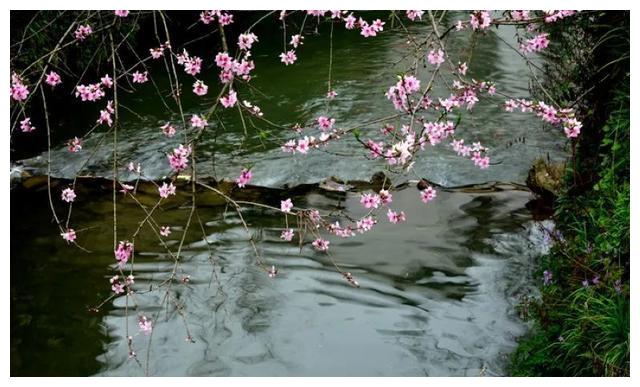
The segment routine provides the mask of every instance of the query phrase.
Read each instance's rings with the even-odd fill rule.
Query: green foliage
[[[628,89],[622,88],[614,101],[617,108],[602,129],[603,136],[599,146],[599,168],[595,171],[598,179],[590,190],[577,195],[568,189],[556,201],[555,221],[562,236],[557,242],[551,252],[540,260],[540,270],[550,270],[553,274],[553,284],[541,287],[542,297],[533,306],[536,323],[531,333],[521,340],[519,347],[512,357],[511,374],[521,376],[627,376],[630,371],[629,339],[630,319],[629,287],[630,233],[629,135],[630,131]],[[569,169],[565,184],[568,188],[573,183],[574,172]],[[590,281],[587,287],[582,284],[585,280]]]

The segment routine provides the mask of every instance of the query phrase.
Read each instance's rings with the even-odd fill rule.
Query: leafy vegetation
[[[576,37],[584,38],[580,48],[590,54],[588,62],[581,66],[556,64],[555,70],[569,71],[569,81],[551,89],[560,99],[568,99],[584,93],[587,103],[582,109],[586,129],[578,143],[571,144],[574,154],[573,161],[568,163],[562,192],[554,201],[555,230],[549,230],[549,236],[555,243],[549,254],[540,259],[538,277],[546,279],[541,287],[541,297],[528,306],[533,312],[534,326],[529,335],[521,339],[519,347],[512,357],[511,373],[516,376],[628,376],[630,372],[630,345],[629,340],[630,318],[629,272],[630,258],[630,159],[629,76],[628,13],[621,12],[616,14],[590,15],[577,25],[581,31],[565,37],[561,45],[555,48],[559,58],[569,53],[566,46],[575,44]],[[551,78],[559,72],[551,72]]]

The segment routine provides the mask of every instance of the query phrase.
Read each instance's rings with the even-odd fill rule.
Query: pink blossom
[[[360,21],[361,29],[361,35],[365,37],[374,37],[377,35],[377,31],[375,27],[371,25],[370,25],[366,22],[362,21],[361,23]]]
[[[184,68],[185,72],[193,76],[197,75],[201,70],[202,60],[201,58],[197,57],[188,57],[184,62]]]
[[[31,119],[28,117],[27,116],[24,120],[20,121],[20,125],[21,131],[26,133],[34,131],[36,129],[31,123]]]
[[[119,267],[122,268],[127,263],[131,256],[134,248],[133,244],[127,241],[120,241],[119,244],[114,252],[115,258],[118,262]]]
[[[231,69],[232,65],[232,58],[225,52],[220,52],[216,55],[215,59],[216,65],[220,68],[227,70]]]
[[[164,48],[162,47],[158,47],[160,48],[150,48],[149,50],[150,54],[153,59],[158,59],[163,56],[164,52]]]
[[[356,226],[358,231],[361,233],[363,233],[371,230],[376,223],[376,221],[370,216],[363,218],[356,222]]]
[[[76,97],[80,97],[82,101],[96,101],[100,99],[105,96],[105,92],[102,89],[102,83],[97,83],[95,84],[83,85],[83,84],[76,86],[76,90],[75,95]]]
[[[372,22],[371,26],[374,30],[376,32],[382,32],[383,30],[383,25],[387,23],[381,21],[380,19],[377,19]]]
[[[191,146],[184,147],[181,143],[179,147],[174,149],[172,154],[167,155],[170,165],[174,171],[178,172],[187,168],[188,164],[188,157],[191,153]]]
[[[51,86],[54,87],[59,84],[61,83],[61,79],[60,75],[53,71],[52,71],[47,74],[45,82]]]
[[[570,10],[561,10],[557,11],[553,10],[555,11],[544,11],[545,15],[545,22],[547,23],[551,23],[569,16],[575,15],[576,11]]]
[[[113,123],[113,121],[111,115],[108,110],[101,110],[99,120],[98,118],[97,123],[102,124],[107,123],[108,126],[111,127]]]
[[[337,92],[333,91],[335,90],[331,90],[327,92],[326,96],[328,99],[332,99],[336,97],[337,96]]]
[[[68,145],[68,150],[71,152],[76,153],[82,150],[82,140],[77,137],[74,137],[74,139],[69,140]]]
[[[203,96],[207,94],[208,90],[208,86],[201,81],[202,80],[197,80],[193,85],[193,91],[196,95],[201,96]]]
[[[365,208],[369,209],[374,208],[378,208],[381,204],[381,200],[380,195],[367,193],[368,194],[362,194],[361,197],[360,202]]]
[[[203,23],[204,24],[210,24],[215,18],[215,12],[213,11],[203,11],[200,15],[200,19]]]
[[[248,184],[252,178],[252,172],[245,168],[243,169],[242,169],[239,176],[236,180],[237,185],[241,188],[244,188],[246,184]]]
[[[127,10],[115,10],[114,12],[116,16],[121,17],[127,17],[129,15],[129,11]]]
[[[289,65],[294,63],[297,59],[297,57],[294,50],[290,50],[285,53],[280,53],[281,62],[288,66]]]
[[[316,250],[321,251],[327,251],[330,243],[329,241],[321,238],[316,238],[312,243],[312,244]]]
[[[346,18],[342,19],[345,21],[345,28],[348,29],[353,29],[355,28],[355,24],[357,19],[351,14],[349,14]]]
[[[399,213],[390,209],[388,209],[387,216],[390,222],[395,224],[400,223],[406,221],[406,217],[404,212],[402,211]]]
[[[407,16],[410,20],[415,21],[416,19],[420,19],[421,21],[421,18],[424,13],[424,11],[420,10],[407,10],[406,13]]]
[[[291,40],[289,44],[293,46],[295,48],[299,47],[298,46],[303,44],[302,41],[304,38],[302,35],[298,34],[291,36]]]
[[[61,196],[62,200],[69,203],[73,202],[76,197],[76,195],[73,189],[71,188],[67,188],[63,190]]]
[[[543,49],[547,48],[549,44],[548,33],[544,33],[537,35],[533,38],[528,40],[520,45],[520,50],[524,53],[529,53],[542,51]]]
[[[68,242],[68,243],[73,242],[76,240],[76,234],[73,228],[68,228],[67,231],[60,234],[64,240]]]
[[[436,50],[431,50],[429,53],[427,58],[429,63],[438,67],[445,61],[445,55],[443,50],[441,49]]]
[[[280,237],[280,238],[285,241],[291,241],[293,238],[294,237],[294,233],[293,229],[287,229],[283,231]]]
[[[475,30],[480,29],[486,29],[490,26],[491,20],[489,11],[478,11],[470,15],[470,23],[471,27]]]
[[[510,12],[511,17],[515,20],[517,21],[528,20],[529,18],[529,11],[527,10],[514,10]]]
[[[225,26],[229,25],[233,23],[233,15],[231,14],[219,13],[218,16],[218,18],[220,25]]]
[[[437,195],[437,191],[430,186],[428,186],[428,187],[420,191],[420,194],[422,202],[427,203],[433,200]]]
[[[308,152],[309,148],[310,141],[308,137],[306,136],[305,135],[304,139],[299,139],[298,142],[296,149],[299,153],[305,154]]]
[[[160,128],[162,129],[164,135],[170,138],[174,136],[176,134],[176,130],[174,126],[170,123],[168,122]]]
[[[332,128],[335,122],[335,119],[329,119],[329,118],[325,116],[321,116],[317,118],[317,122],[321,130],[324,131],[328,130]]]
[[[171,234],[171,230],[169,226],[162,226],[160,229],[160,235],[167,237]]]
[[[105,76],[101,78],[101,84],[106,87],[110,89],[113,85],[113,80],[107,73]]]
[[[203,117],[197,115],[193,115],[190,121],[192,127],[202,129],[209,124],[208,123]]]
[[[120,276],[116,275],[111,278],[110,278],[109,282],[112,284],[111,289],[116,295],[119,294],[124,293],[124,285],[119,281],[119,277]]]
[[[18,101],[22,101],[26,99],[29,94],[28,86],[25,86],[22,80],[15,72],[12,76],[12,84],[10,90],[11,95],[14,100]]]
[[[564,121],[564,131],[567,137],[570,138],[577,138],[580,133],[582,127],[582,123],[574,118],[571,118]]]
[[[132,79],[133,84],[134,83],[144,83],[148,81],[148,72],[146,71],[142,73],[141,73],[137,71],[132,74],[133,81]]]
[[[270,278],[275,278],[278,272],[277,268],[276,267],[272,265],[270,269],[269,269],[267,273]]]
[[[253,43],[258,41],[258,40],[257,36],[253,33],[250,33],[246,34],[240,34],[238,38],[238,45],[241,50],[250,50],[252,47]]]
[[[171,182],[168,186],[165,181],[162,186],[157,190],[159,190],[159,194],[161,198],[167,198],[171,195],[175,195],[176,189],[176,187]]]
[[[379,193],[380,201],[380,202],[382,205],[386,205],[392,202],[392,198],[393,198],[392,194],[387,190],[382,189]]]
[[[375,159],[383,155],[383,149],[384,143],[382,142],[377,143],[372,140],[368,140],[367,144],[367,148],[371,151],[370,152],[371,157]]]
[[[467,69],[468,71],[468,67],[466,63],[466,62],[462,63],[459,63],[458,66],[457,70],[459,74],[464,75],[462,76],[466,75]]]
[[[234,107],[237,102],[237,95],[235,91],[231,89],[228,95],[221,98],[220,99],[221,104],[226,108]]]
[[[87,24],[88,25],[79,25],[75,31],[74,34],[76,39],[80,41],[82,41],[93,32],[91,26]]]
[[[139,318],[138,324],[140,331],[147,335],[151,334],[152,330],[152,321],[148,319],[144,315]]]
[[[293,208],[293,204],[290,198],[287,199],[281,202],[281,211],[285,213],[291,213],[291,209]]]

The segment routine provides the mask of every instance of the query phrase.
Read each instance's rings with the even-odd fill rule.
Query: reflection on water
[[[149,359],[150,375],[212,375],[221,376],[278,375],[502,375],[505,357],[515,346],[514,338],[526,329],[513,310],[519,294],[527,290],[531,258],[537,254],[541,243],[526,206],[530,193],[512,190],[491,193],[439,192],[436,201],[424,206],[413,187],[395,193],[393,207],[405,210],[409,219],[405,225],[391,225],[384,216],[372,232],[349,239],[331,238],[331,250],[340,265],[352,272],[362,287],[354,289],[336,272],[325,255],[279,240],[284,218],[267,210],[248,209],[243,213],[267,264],[279,267],[278,277],[272,280],[255,263],[255,257],[237,215],[220,207],[199,208],[207,239],[197,227],[187,233],[179,277],[190,275],[189,285],[175,284],[171,306],[162,303],[163,292],[147,292],[149,285],[165,278],[174,265],[149,231],[136,241],[136,310],[129,309],[129,331],[139,359],[145,365],[149,337],[138,333],[136,315],[159,316],[154,329]],[[46,217],[46,208],[13,207],[12,218],[12,292],[12,374],[57,374],[144,375],[144,370],[128,357],[124,296],[116,299],[95,315],[86,310],[107,295],[113,260],[111,251],[96,251],[88,255],[66,246]],[[91,229],[78,237],[82,245],[107,247],[111,245],[109,198],[105,197],[92,210],[78,202],[76,223]],[[330,210],[340,206],[351,217],[365,214],[356,194],[312,192],[293,198],[295,203]],[[119,228],[123,234],[132,232],[140,219],[133,203],[119,206]],[[176,206],[163,208],[157,219],[162,224],[183,224],[189,209]],[[44,197],[29,197],[17,192],[12,198],[12,203],[45,203]],[[181,305],[194,343],[187,343],[184,322],[174,305]],[[177,244],[182,232],[176,229],[168,239]],[[38,221],[43,227],[30,227]]]
[[[253,51],[256,68],[252,85],[260,92],[237,85],[240,98],[247,99],[260,106],[269,120],[288,127],[310,122],[320,115],[328,115],[336,119],[336,128],[360,126],[363,137],[377,139],[382,124],[363,126],[365,122],[394,114],[393,106],[383,94],[409,66],[408,59],[401,60],[407,52],[406,34],[401,30],[389,30],[373,39],[365,39],[356,32],[337,26],[334,31],[332,84],[339,95],[331,102],[328,112],[325,98],[329,56],[328,25],[322,24],[316,36],[312,33],[306,38],[295,66],[283,66],[275,54],[281,52],[282,34],[266,26],[256,31],[260,38]],[[365,180],[381,168],[380,161],[367,160],[367,151],[352,151],[359,144],[350,135],[331,145],[326,151],[313,151],[306,155],[293,156],[282,152],[279,147],[288,139],[299,136],[293,131],[272,127],[258,120],[247,117],[257,128],[249,124],[247,139],[237,112],[229,108],[214,118],[198,146],[198,175],[219,178],[235,178],[242,166],[253,165],[254,184],[271,187],[318,182],[331,175],[348,180]],[[480,141],[489,148],[495,168],[479,171],[469,160],[459,157],[446,145],[428,148],[413,168],[419,176],[442,185],[455,186],[490,181],[523,182],[533,160],[539,157],[562,158],[566,153],[558,147],[563,141],[561,132],[543,130],[539,119],[530,114],[504,112],[501,108],[505,98],[497,96],[481,99],[472,111],[463,111],[463,123],[456,132],[468,142]],[[155,88],[151,84],[140,86],[135,93],[122,96],[122,103],[140,115],[122,111],[122,129],[118,131],[120,156],[141,163],[147,177],[156,179],[171,174],[166,155],[184,139],[181,135],[168,140],[159,129],[167,120],[180,121],[177,115],[167,111],[157,100]],[[499,92],[520,98],[529,96],[529,70],[519,54],[503,44],[501,38],[517,47],[512,26],[502,26],[479,39],[473,53],[468,75],[472,78],[495,81]],[[53,154],[54,176],[72,178],[102,137],[101,132],[88,137],[84,144],[86,152],[71,155],[64,147]],[[201,75],[211,89],[208,96],[197,99],[187,92],[184,103],[187,114],[200,114],[212,105],[219,86],[216,72],[208,69]],[[111,146],[99,149],[82,174],[111,176]],[[454,61],[458,52],[465,53],[471,38],[469,30],[450,34],[446,42]],[[169,88],[164,68],[161,64],[150,72],[162,90]],[[427,23],[410,23],[410,32],[423,37],[430,31]],[[449,97],[449,92],[438,82],[431,95],[434,99]],[[28,167],[45,168],[45,157],[24,161]],[[418,77],[426,84],[431,75],[431,69],[419,67]],[[204,58],[211,58],[211,45],[206,45],[199,54]],[[269,132],[269,140],[262,140],[257,130]],[[76,123],[80,127],[93,125],[92,121]],[[121,178],[136,177],[123,170]],[[451,16],[451,22],[468,15]],[[390,121],[398,127],[403,122]],[[184,84],[193,82],[185,77]],[[514,141],[525,137],[525,142]]]

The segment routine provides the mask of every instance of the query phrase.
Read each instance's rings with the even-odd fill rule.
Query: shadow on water
[[[138,332],[136,315],[161,312],[154,329],[149,366],[151,375],[462,375],[503,374],[504,356],[515,347],[514,338],[526,330],[513,308],[519,294],[527,289],[527,270],[541,243],[526,206],[531,194],[516,190],[481,193],[442,189],[435,203],[422,204],[414,187],[395,192],[392,205],[407,212],[407,224],[397,226],[381,217],[374,231],[349,239],[331,238],[331,249],[339,264],[352,272],[362,286],[357,290],[348,285],[323,254],[279,240],[284,218],[268,210],[249,209],[243,212],[267,264],[279,267],[279,277],[271,279],[255,265],[254,254],[237,216],[216,205],[199,208],[207,237],[206,242],[197,227],[187,233],[181,269],[191,277],[188,285],[175,287],[175,296],[183,308],[194,343],[186,343],[184,323],[174,308],[161,308],[161,292],[146,292],[150,284],[165,278],[174,266],[150,232],[143,233],[136,243],[135,269],[138,311],[130,310],[129,331],[140,360],[146,359],[148,337]],[[86,309],[108,296],[108,279],[113,273],[112,251],[95,251],[89,255],[64,244],[47,213],[45,191],[12,191],[12,252],[11,366],[13,375],[144,375],[144,371],[127,357],[125,297],[118,297],[95,315]],[[107,195],[90,204],[75,202],[74,222],[89,230],[78,233],[80,245],[111,247],[111,203]],[[352,218],[365,214],[357,194],[311,191],[294,198],[294,202],[327,210],[339,207]],[[141,217],[133,204],[123,199],[118,208],[119,229],[125,235],[134,231]],[[181,225],[189,212],[178,203],[162,208],[157,217],[161,224]],[[182,233],[175,227],[168,244],[175,246]]]

